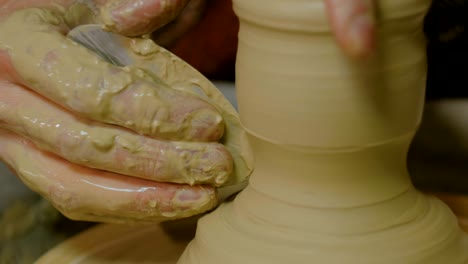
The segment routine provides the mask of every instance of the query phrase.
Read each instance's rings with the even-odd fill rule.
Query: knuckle
[[[82,131],[78,132],[74,131],[67,131],[59,134],[57,141],[56,149],[59,154],[69,160],[74,161],[86,161],[84,157],[89,157],[88,155],[90,142],[89,142],[87,133]]]

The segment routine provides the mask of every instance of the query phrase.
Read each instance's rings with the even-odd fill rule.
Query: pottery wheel
[[[134,264],[150,263],[159,264],[175,264],[189,242],[193,238],[196,224],[196,220],[191,219],[182,221],[151,225],[137,226],[107,224],[99,225],[84,232],[64,242],[53,249],[39,259],[36,264],[58,263],[67,264],[71,263],[76,264],[107,264],[105,263]]]

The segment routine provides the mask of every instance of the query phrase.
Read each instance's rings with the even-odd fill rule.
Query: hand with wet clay
[[[375,45],[375,5],[374,0],[325,0],[325,3],[331,27],[338,43],[346,54],[352,58],[361,59],[365,58],[371,55]]]
[[[119,67],[109,64],[93,53],[65,36],[70,28],[81,21],[98,20],[111,30],[128,35],[148,33],[172,20],[184,7],[187,1],[178,0],[170,1],[151,0],[145,1],[77,1],[87,6],[97,5],[83,13],[83,8],[77,8],[76,1],[0,0],[0,157],[25,184],[46,198],[65,215],[73,219],[114,222],[139,221],[159,221],[191,216],[213,208],[217,204],[215,187],[227,181],[233,169],[232,156],[222,144],[217,143],[224,133],[224,120],[216,109],[205,101],[148,77],[145,72],[136,67]]]

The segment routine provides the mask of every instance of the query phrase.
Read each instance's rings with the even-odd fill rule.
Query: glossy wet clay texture
[[[78,5],[66,10],[62,8],[32,8],[20,10],[0,19],[0,55],[2,70],[0,114],[1,140],[6,143],[0,150],[3,158],[28,186],[52,200],[61,211],[71,218],[118,222],[130,220],[156,221],[189,216],[213,208],[216,204],[216,187],[245,181],[252,170],[252,160],[248,143],[235,110],[217,89],[199,73],[148,39],[126,39],[134,64],[126,67],[111,65],[95,54],[65,36],[71,23],[68,19],[79,21],[87,6]],[[98,208],[91,201],[100,198],[111,201]],[[119,177],[119,173],[133,177]],[[182,187],[172,183],[188,184]],[[57,166],[55,171],[48,168]]]

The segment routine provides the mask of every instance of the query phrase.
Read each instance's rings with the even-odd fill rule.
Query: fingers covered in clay
[[[62,6],[66,7],[70,5],[71,3],[75,1],[76,0],[56,0],[52,1],[48,0],[0,0],[0,17],[1,17],[17,10],[26,8],[37,7],[51,7],[59,5]]]
[[[40,151],[29,141],[5,130],[0,129],[0,141],[3,145],[0,149],[0,156],[19,177],[26,184],[32,189],[45,197],[66,216],[72,219],[104,222],[163,221],[192,216],[211,209],[216,205],[216,194],[213,188],[205,186],[193,186],[154,182],[87,168],[66,161],[52,154]]]
[[[36,7],[55,7],[60,6],[68,9],[69,21],[84,23],[101,23],[109,30],[127,36],[141,36],[152,32],[164,26],[174,20],[185,8],[187,4],[190,0],[96,0],[83,0],[79,1],[73,0],[0,0],[0,17],[20,9]],[[205,0],[191,0],[194,2],[207,1]],[[81,6],[79,9],[75,7]],[[190,5],[195,6],[196,4]]]
[[[181,12],[189,1],[189,0],[111,0],[96,0],[100,6],[100,15],[103,23],[107,29],[128,36],[140,36],[151,32],[162,27],[176,18]]]
[[[30,139],[41,149],[52,152],[71,162],[89,167],[156,181],[195,184],[207,184],[219,186],[226,182],[233,169],[232,158],[224,146],[218,143],[177,142],[163,141],[139,135],[123,128],[104,124],[78,117],[46,99],[27,89],[10,83],[0,83],[0,128],[4,128]]]
[[[164,83],[147,79],[143,71],[129,67],[123,68],[109,64],[90,51],[64,36],[67,30],[61,13],[48,9],[36,9],[19,10],[0,23],[0,48],[6,52],[0,60],[0,70],[10,74],[6,78],[13,82],[27,86],[64,107],[94,120],[126,127],[140,133],[167,140],[202,141],[216,141],[224,134],[224,124],[222,118],[215,108],[201,99],[179,91],[172,89]]]
[[[325,2],[329,19],[332,29],[339,44],[342,48],[350,57],[357,58],[364,58],[369,56],[373,51],[375,43],[375,5],[374,0],[325,0]]]

